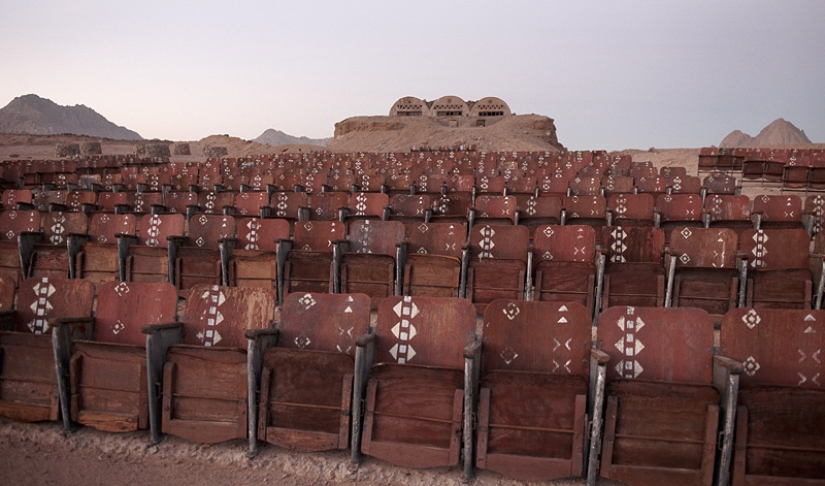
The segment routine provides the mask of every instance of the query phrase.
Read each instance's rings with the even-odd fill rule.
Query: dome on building
[[[470,110],[466,102],[462,99],[456,96],[444,96],[433,102],[430,108],[430,116],[441,117],[463,117],[468,115]]]
[[[470,111],[469,116],[482,118],[493,117],[508,116],[512,114],[508,105],[502,100],[496,97],[486,97],[472,104]]]
[[[409,96],[410,97],[403,97],[395,102],[390,112],[390,116],[429,116],[429,108],[426,102],[418,98]]]

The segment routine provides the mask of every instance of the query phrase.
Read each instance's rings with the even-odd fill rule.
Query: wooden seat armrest
[[[249,329],[245,330],[244,334],[246,338],[253,341],[266,336],[276,336],[279,334],[279,330],[276,328],[266,328],[264,329]]]
[[[152,334],[156,332],[168,329],[182,329],[183,324],[179,322],[168,322],[164,323],[152,324],[145,325],[141,327],[141,332],[144,334]]]
[[[376,338],[376,334],[369,333],[365,334],[359,336],[356,340],[356,347],[365,347],[371,343],[375,343],[374,342]]]
[[[603,351],[596,349],[591,349],[591,358],[596,360],[597,364],[606,364],[610,359],[609,355]]]
[[[463,354],[465,359],[477,359],[481,351],[482,344],[482,340],[475,340],[464,348]]]
[[[719,355],[713,357],[715,363],[727,369],[729,373],[734,374],[739,374],[743,372],[743,366],[741,362],[732,359],[724,356],[717,356]]]

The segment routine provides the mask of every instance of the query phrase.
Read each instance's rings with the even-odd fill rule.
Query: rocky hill
[[[258,137],[251,141],[270,146],[291,145],[314,145],[322,147],[326,147],[333,139],[332,138],[314,139],[303,136],[299,137],[290,135],[278,130],[272,129],[268,129]]]
[[[33,94],[17,97],[0,110],[0,133],[40,135],[68,134],[85,135],[108,138],[115,140],[143,140],[138,133],[113,123],[92,109],[83,105],[63,106]]]
[[[378,116],[348,118],[335,125],[335,136],[328,146],[332,151],[343,152],[372,151],[378,152],[403,151],[426,148],[456,148],[462,146],[472,146],[481,151],[506,151],[517,150],[530,151],[565,150],[557,138],[553,119],[538,115],[516,115],[505,117],[495,124],[484,127],[469,126],[455,127],[445,126],[435,119],[427,117],[400,117]]]
[[[720,144],[720,147],[728,148],[743,147],[766,147],[789,146],[798,146],[812,143],[802,130],[782,118],[779,118],[763,128],[757,136],[753,137],[736,129],[726,136]]]

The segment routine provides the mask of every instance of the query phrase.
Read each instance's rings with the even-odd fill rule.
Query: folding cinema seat
[[[739,239],[739,252],[747,268],[747,288],[744,306],[798,309],[812,309],[812,301],[820,302],[821,285],[817,285],[817,295],[813,297],[813,286],[811,269],[810,240],[806,232],[800,229],[774,230],[758,230],[750,229],[743,232]],[[822,268],[821,258],[816,258],[814,268]]]
[[[668,187],[672,187],[674,183],[680,183],[675,181],[678,178],[683,178],[688,176],[686,167],[682,167],[676,166],[672,167],[668,166],[663,166],[659,168],[659,175],[664,176],[666,179]]]
[[[68,194],[67,190],[64,189],[60,190],[37,190],[32,193],[33,197],[32,202],[33,208],[41,212],[46,212],[50,211],[52,207],[64,207],[66,204]]]
[[[70,278],[83,278],[92,281],[96,286],[104,282],[119,280],[125,280],[125,260],[130,240],[119,235],[136,236],[137,218],[132,214],[93,213],[89,222],[89,231],[88,235],[70,234],[68,244],[70,266],[69,271]]]
[[[68,278],[69,274],[70,263],[67,243],[71,234],[77,234],[84,235],[88,233],[88,217],[83,212],[69,212],[55,211],[43,213],[41,217],[43,229],[38,232],[21,232],[18,236],[18,243],[20,247],[21,260],[24,266],[23,270],[26,277],[39,276],[48,276]]]
[[[531,195],[535,195],[537,188],[537,181],[535,177],[526,175],[522,174],[512,176],[505,181],[505,190],[507,195],[527,194]]]
[[[475,224],[506,225],[518,224],[517,199],[513,196],[485,195],[476,196],[473,206],[469,209],[468,218],[471,229]]]
[[[170,261],[174,266],[173,273],[174,277],[173,281],[181,296],[185,297],[189,290],[199,284],[220,285],[228,274],[229,256],[236,245],[236,221],[233,216],[204,214],[194,216],[189,222],[187,231],[185,236],[177,236],[169,238],[169,251]]]
[[[476,195],[482,195],[486,194],[491,195],[504,195],[505,191],[505,178],[501,176],[476,175],[475,181]]]
[[[362,192],[383,193],[387,192],[385,181],[385,177],[380,173],[363,172],[357,176],[357,183],[355,188]],[[356,190],[351,192],[357,192]]]
[[[138,214],[157,214],[165,211],[163,192],[143,192],[137,191],[135,192],[128,192],[128,204],[130,212]]]
[[[388,214],[387,219],[394,221],[399,221],[405,224],[420,222],[428,222],[432,214],[432,202],[430,196],[424,195],[395,194],[389,198]]]
[[[259,287],[273,289],[277,289],[280,296],[282,291],[282,276],[289,246],[288,242],[290,230],[288,221],[279,219],[241,218],[237,222],[236,230],[238,239],[235,247],[229,255],[229,261],[228,282],[224,282],[231,286],[242,287]]]
[[[198,203],[197,212],[207,214],[230,214],[234,207],[235,193],[222,191],[209,191],[203,191],[198,193]]]
[[[562,202],[561,197],[540,195],[541,196],[525,195],[516,195],[516,200],[518,216],[518,225],[527,226],[532,240],[537,227],[551,224],[560,224],[561,220],[561,216]]]
[[[614,194],[607,197],[607,209],[610,225],[623,226],[654,226],[654,200],[651,194],[643,193],[641,194]]]
[[[667,193],[672,194],[702,194],[702,180],[699,178],[694,176],[679,175],[668,179]]]
[[[524,481],[539,481],[564,477],[583,476],[589,420],[587,409],[590,375],[592,314],[577,303],[532,302],[508,300],[496,300],[487,307],[484,316],[480,386],[478,412],[476,466],[481,469],[488,469]],[[604,356],[601,352],[593,350],[593,355]]]
[[[39,232],[41,223],[39,211],[33,210],[6,209],[0,213],[0,276],[11,279],[16,287],[20,280],[24,277],[23,258],[20,251],[18,235],[28,232]]]
[[[380,305],[374,334],[361,335],[357,341],[355,391],[366,389],[364,400],[355,400],[353,410],[353,462],[359,462],[361,453],[404,467],[417,468],[447,467],[458,465],[463,444],[465,477],[472,474],[473,431],[472,427],[481,343],[476,330],[475,312],[471,303],[465,299],[404,296],[385,299]]]
[[[802,221],[802,200],[799,196],[791,195],[761,195],[755,197],[752,201],[752,214],[757,229],[804,229],[804,225]]]
[[[593,196],[568,196],[563,198],[562,203],[562,214],[561,225],[586,225],[594,227],[596,230],[597,245],[601,245],[601,233],[600,228],[608,225],[608,221],[606,199],[602,196],[597,195]]]
[[[526,276],[530,275],[531,254],[529,250],[529,233],[526,227],[517,226],[477,225],[470,230],[469,243],[470,252],[466,286],[466,297],[474,303],[478,312],[482,314],[487,304],[498,298],[525,299]]]
[[[99,212],[122,214],[129,210],[129,194],[124,191],[110,192],[106,191],[97,193],[97,201],[95,211],[101,211]]]
[[[128,242],[124,258],[123,281],[158,282],[174,282],[174,249],[170,249],[172,243],[171,238],[181,237],[184,233],[185,219],[182,214],[174,213],[166,214],[144,214],[139,221],[139,230],[136,236],[118,236]]]
[[[287,220],[290,225],[290,229],[294,228],[296,222],[301,221],[305,221],[310,219],[310,208],[308,194],[303,192],[275,192],[270,195],[269,212],[269,217]]]
[[[268,211],[269,201],[269,194],[266,192],[241,192],[236,195],[233,215],[247,217],[264,217]]]
[[[539,179],[537,184],[538,188],[539,196],[552,196],[563,197],[568,195],[569,184],[572,177],[564,175],[560,173],[556,173],[546,175]]]
[[[654,175],[646,176],[634,177],[635,185],[635,193],[648,193],[658,199],[658,196],[667,192],[667,181],[664,176]]]
[[[660,228],[611,226],[603,228],[603,238],[606,258],[601,306],[602,310],[618,305],[664,307],[665,297],[664,234]]]
[[[632,194],[634,191],[634,182],[633,177],[617,175],[619,176],[610,175],[602,178],[600,182],[601,189],[605,196],[609,196],[616,194]]]
[[[2,192],[2,206],[4,210],[28,210],[33,209],[33,195],[31,189],[8,189]]]
[[[802,220],[806,229],[813,238],[825,227],[825,197],[821,195],[813,195],[805,197],[802,213]]]
[[[410,194],[416,190],[416,180],[413,174],[406,173],[394,173],[386,179],[387,192],[390,197],[397,194]]]
[[[743,371],[739,376],[738,387],[731,386],[737,397],[737,407],[731,485],[736,486],[750,484],[825,485],[825,449],[821,446],[825,440],[825,428],[820,426],[825,420],[825,392],[822,388],[823,374],[821,351],[825,345],[825,314],[821,311],[753,308],[732,310],[723,318],[720,341],[723,355],[741,364]]]
[[[281,298],[285,299],[287,295],[294,292],[335,293],[336,289],[334,283],[339,281],[337,260],[339,256],[338,242],[344,240],[347,232],[345,224],[339,221],[304,221],[296,223],[293,231],[292,248],[287,255],[284,273],[284,288]]]
[[[330,173],[326,190],[333,192],[346,192],[350,193],[357,192],[356,184],[357,178],[355,174],[352,170],[347,169],[345,170],[332,170]]]
[[[229,440],[247,438],[249,417],[256,411],[256,396],[249,396],[250,385],[258,385],[260,378],[260,367],[249,372],[246,332],[266,330],[272,328],[277,296],[272,289],[224,287],[216,285],[195,285],[187,298],[180,341],[167,346],[162,359],[152,359],[147,373],[151,376],[162,376],[162,393],[152,390],[149,397],[153,441],[158,441],[161,432],[196,442],[212,444]],[[166,327],[161,326],[144,326],[143,332],[147,334],[147,346],[164,338],[157,333]]]
[[[70,430],[73,422],[111,432],[125,432],[149,428],[149,377],[147,373],[147,341],[141,332],[141,325],[165,323],[163,334],[171,336],[156,349],[152,348],[151,353],[163,351],[164,345],[175,341],[174,335],[179,333],[179,324],[171,324],[175,319],[177,296],[171,284],[150,282],[107,282],[98,286],[96,314],[92,319],[56,320],[53,334],[59,390],[65,429]],[[87,326],[85,335],[79,339],[77,327]],[[152,376],[152,383],[159,381],[159,377]]]
[[[577,176],[569,182],[569,196],[593,196],[602,195],[601,188],[601,176],[593,176],[587,177]]]
[[[707,313],[699,309],[687,308],[670,309],[617,306],[603,312],[599,318],[596,348],[609,355],[606,371],[604,430],[599,473],[601,477],[639,486],[668,484],[689,486],[714,484],[714,466],[717,447],[730,457],[732,436],[723,432],[733,427],[732,414],[720,413],[720,408],[729,409],[730,405],[713,386],[713,323]],[[591,448],[590,464],[595,465],[595,451]],[[723,461],[719,470],[726,468]]]
[[[91,317],[94,294],[93,285],[88,281],[44,276],[25,280],[20,283],[16,310],[11,310],[11,299],[14,294],[13,281],[0,277],[0,290],[8,300],[0,309],[0,415],[23,422],[54,421],[59,418],[59,405],[54,351],[52,347],[51,326],[54,318],[87,318]]]
[[[67,191],[65,207],[60,209],[64,211],[75,212],[84,212],[88,217],[96,205],[97,195],[93,190],[86,190],[79,189]]]
[[[168,212],[183,214],[187,222],[199,209],[199,197],[196,192],[170,191],[164,197],[164,206]]]
[[[309,200],[309,204],[310,210],[308,214],[310,221],[333,221],[341,219],[342,208],[348,208],[350,194],[342,192],[317,192],[310,195]]]
[[[604,265],[598,261],[595,243],[595,230],[588,226],[569,226],[547,225],[538,228],[533,239],[533,257],[535,289],[531,300],[562,302],[576,302],[581,304],[593,315],[596,302],[601,291],[597,285],[601,283],[604,269]]]
[[[792,154],[788,162],[784,167],[782,178],[782,190],[807,190],[809,183],[813,159],[807,154],[798,153]]]
[[[741,189],[738,185],[736,177],[728,175],[722,172],[715,172],[710,174],[703,179],[703,195],[735,195],[740,193]]]
[[[465,248],[467,230],[465,225],[453,223],[419,223],[405,225],[406,243],[406,261],[403,273],[403,295],[414,296],[447,297],[463,297],[465,283],[464,272],[469,254]]]
[[[389,204],[388,194],[380,193],[356,192],[349,197],[348,207],[342,208],[340,215],[340,220],[350,225],[356,221],[370,220],[375,221],[385,220],[387,215],[387,208]]]
[[[736,232],[727,228],[683,228],[673,228],[671,235],[668,268],[669,272],[666,307],[694,307],[702,309],[709,313],[716,323],[720,322],[722,315],[734,308],[744,305],[745,292],[744,285],[746,280],[740,279],[739,261],[737,257],[738,239]]]
[[[401,295],[402,273],[405,265],[406,249],[403,244],[405,237],[404,225],[397,221],[356,220],[351,223],[345,244],[341,250],[339,273],[340,277],[339,289],[341,293],[361,293],[369,296],[371,300],[371,307],[375,309],[384,298],[394,295]]]
[[[652,162],[648,161],[642,162],[632,162],[631,165],[629,175],[636,180],[644,178],[653,178],[659,176],[657,169],[653,166]]]
[[[276,331],[259,331],[246,333],[258,355],[250,362],[263,362],[259,389],[251,389],[248,394],[251,400],[257,395],[256,414],[250,413],[250,453],[257,453],[258,439],[287,449],[309,452],[350,448],[351,414],[353,399],[360,400],[362,393],[354,393],[353,380],[355,369],[356,337],[370,333],[370,314],[369,297],[358,294],[305,294],[291,294],[285,301]]]
[[[468,215],[473,203],[473,198],[472,193],[462,192],[451,192],[444,194],[431,196],[433,207],[432,215],[429,221],[443,223],[456,223],[469,225]]]
[[[733,229],[740,235],[744,230],[754,228],[755,224],[751,217],[750,206],[750,200],[747,196],[741,195],[721,194],[712,194],[705,197],[703,219],[705,227],[725,227]]]
[[[670,235],[672,230],[677,227],[704,227],[703,216],[703,204],[701,196],[697,194],[664,194],[659,196],[656,200],[654,211],[654,225],[660,228],[665,232],[666,244],[669,244]]]

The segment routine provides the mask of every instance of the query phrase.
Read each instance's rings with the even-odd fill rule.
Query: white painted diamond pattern
[[[764,257],[768,252],[767,248],[765,248],[765,243],[769,240],[768,236],[764,234],[764,230],[759,230],[753,235],[753,239],[756,244],[752,251],[754,258],[751,262],[752,267],[756,268],[764,266]]]
[[[56,289],[49,281],[48,277],[42,277],[40,282],[33,287],[37,300],[30,306],[36,317],[27,325],[33,334],[42,334],[48,332],[49,328],[47,314],[53,310],[53,306],[48,299],[55,293]]]
[[[390,350],[390,354],[399,364],[403,364],[413,359],[416,353],[412,346],[408,343],[417,335],[417,330],[411,321],[420,314],[420,310],[414,302],[410,296],[405,297],[392,308],[399,319],[391,330],[399,342],[395,343]]]
[[[513,302],[509,302],[506,307],[502,310],[504,314],[508,319],[512,321],[514,319],[519,315],[520,311],[519,306]]]
[[[492,239],[495,234],[496,234],[492,226],[486,225],[480,232],[483,238],[480,243],[481,249],[482,250],[479,255],[479,259],[488,258],[494,258],[493,253],[492,255],[491,250],[495,247],[495,243]]]
[[[121,320],[117,320],[117,321],[112,327],[112,332],[116,335],[118,334],[126,328],[126,326]]]
[[[688,227],[686,227],[679,233],[686,239],[688,239],[692,234],[692,233]]]
[[[130,288],[129,287],[125,282],[121,282],[121,283],[114,287],[115,292],[121,297],[126,294],[130,292]]]
[[[512,348],[508,346],[500,353],[500,356],[506,365],[510,365],[518,356],[518,354]]]
[[[316,304],[316,302],[314,299],[311,294],[308,293],[299,299],[299,303],[304,306],[306,310],[310,308]]]
[[[637,316],[634,317],[635,311],[634,307],[628,307],[626,315],[619,318],[617,322],[618,327],[626,333],[615,345],[616,348],[626,359],[620,361],[615,368],[618,373],[624,378],[629,379],[635,379],[643,372],[643,368],[636,358],[645,348],[641,341],[636,335],[646,324]]]
[[[688,264],[690,261],[691,260],[688,254],[684,253],[679,257],[680,261],[684,264]]]
[[[309,345],[311,344],[311,339],[304,334],[302,333],[301,335],[297,336],[294,340],[294,341],[296,345],[299,349],[303,349]]]
[[[554,230],[549,226],[548,226],[543,230],[543,234],[549,238],[554,234]]]
[[[754,376],[756,372],[760,369],[760,364],[752,357],[754,356],[749,356],[743,363],[744,372],[749,376]]]
[[[758,314],[754,309],[750,309],[746,314],[742,316],[743,322],[751,329],[752,329],[761,322],[761,318]]]

